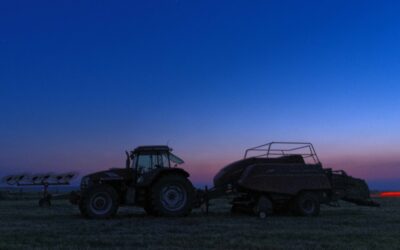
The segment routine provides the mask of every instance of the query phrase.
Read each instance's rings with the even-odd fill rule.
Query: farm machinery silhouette
[[[49,190],[49,186],[68,186],[73,179],[78,175],[72,172],[68,173],[58,174],[53,174],[49,173],[45,174],[34,174],[36,175],[26,174],[10,175],[3,178],[2,182],[12,186],[25,187],[30,187],[39,186],[43,187],[43,191],[42,196],[39,201],[39,207],[51,207],[51,200],[54,198],[59,199],[68,198],[69,194],[60,195],[54,196],[50,194]]]
[[[158,216],[184,216],[189,214],[193,208],[197,208],[203,205],[208,212],[210,200],[228,195],[232,198],[232,212],[250,212],[263,218],[274,212],[289,212],[303,216],[317,216],[320,211],[320,203],[337,207],[339,199],[362,206],[379,206],[379,204],[371,200],[368,186],[364,180],[349,176],[342,170],[336,171],[323,167],[311,143],[283,142],[272,142],[252,148],[247,149],[243,159],[232,163],[222,168],[214,177],[214,186],[210,189],[196,190],[188,178],[190,174],[178,166],[184,161],[172,153],[172,149],[167,146],[141,146],[130,152],[126,152],[126,167],[97,172],[83,177],[81,181],[80,191],[71,193],[70,201],[78,206],[82,215],[89,218],[110,218],[116,214],[119,206],[142,206],[148,214]]]

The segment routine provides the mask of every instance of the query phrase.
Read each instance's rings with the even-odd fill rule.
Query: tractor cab
[[[175,167],[185,162],[177,156],[171,153],[172,149],[167,146],[141,146],[136,148],[129,153],[125,153],[127,154],[126,167],[135,170],[139,175],[157,169]]]

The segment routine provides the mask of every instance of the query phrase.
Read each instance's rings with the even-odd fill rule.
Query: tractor
[[[82,215],[88,218],[101,219],[113,217],[117,212],[119,206],[131,205],[143,207],[148,214],[158,216],[186,216],[191,212],[195,199],[195,190],[192,184],[188,179],[189,175],[186,171],[177,166],[185,162],[172,153],[172,149],[167,146],[141,146],[131,151],[126,153],[126,168],[113,168],[109,170],[94,173],[83,177],[81,181],[80,192],[75,192],[71,194],[70,199],[71,203],[77,204]]]

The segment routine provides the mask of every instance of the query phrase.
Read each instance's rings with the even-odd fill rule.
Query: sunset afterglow
[[[316,1],[306,7],[300,0],[286,4],[275,1],[215,3],[211,1],[166,1],[158,5],[150,1],[109,5],[104,2],[94,4],[66,2],[38,3],[34,1],[19,5],[12,0],[0,9],[0,21],[5,24],[0,29],[0,149],[0,175],[27,172],[31,173],[77,171],[81,175],[113,167],[123,167],[125,163],[124,151],[140,145],[167,144],[185,161],[184,168],[190,172],[192,180],[199,185],[211,184],[214,174],[225,165],[242,158],[246,148],[273,141],[304,141],[313,143],[324,167],[344,170],[349,174],[367,180],[372,189],[387,190],[400,190],[400,98],[399,29],[400,17],[394,6],[398,3],[361,1],[357,2]]]

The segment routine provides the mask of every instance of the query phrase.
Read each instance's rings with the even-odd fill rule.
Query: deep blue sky
[[[170,144],[186,161],[186,167],[198,182],[208,182],[221,166],[241,157],[244,148],[274,140],[304,140],[313,142],[326,166],[345,169],[352,174],[366,178],[376,187],[400,188],[400,165],[399,147],[400,143],[400,1],[168,1],[115,2],[103,1],[4,1],[0,3],[0,173],[77,170],[83,173],[123,164],[123,150],[142,144]]]

